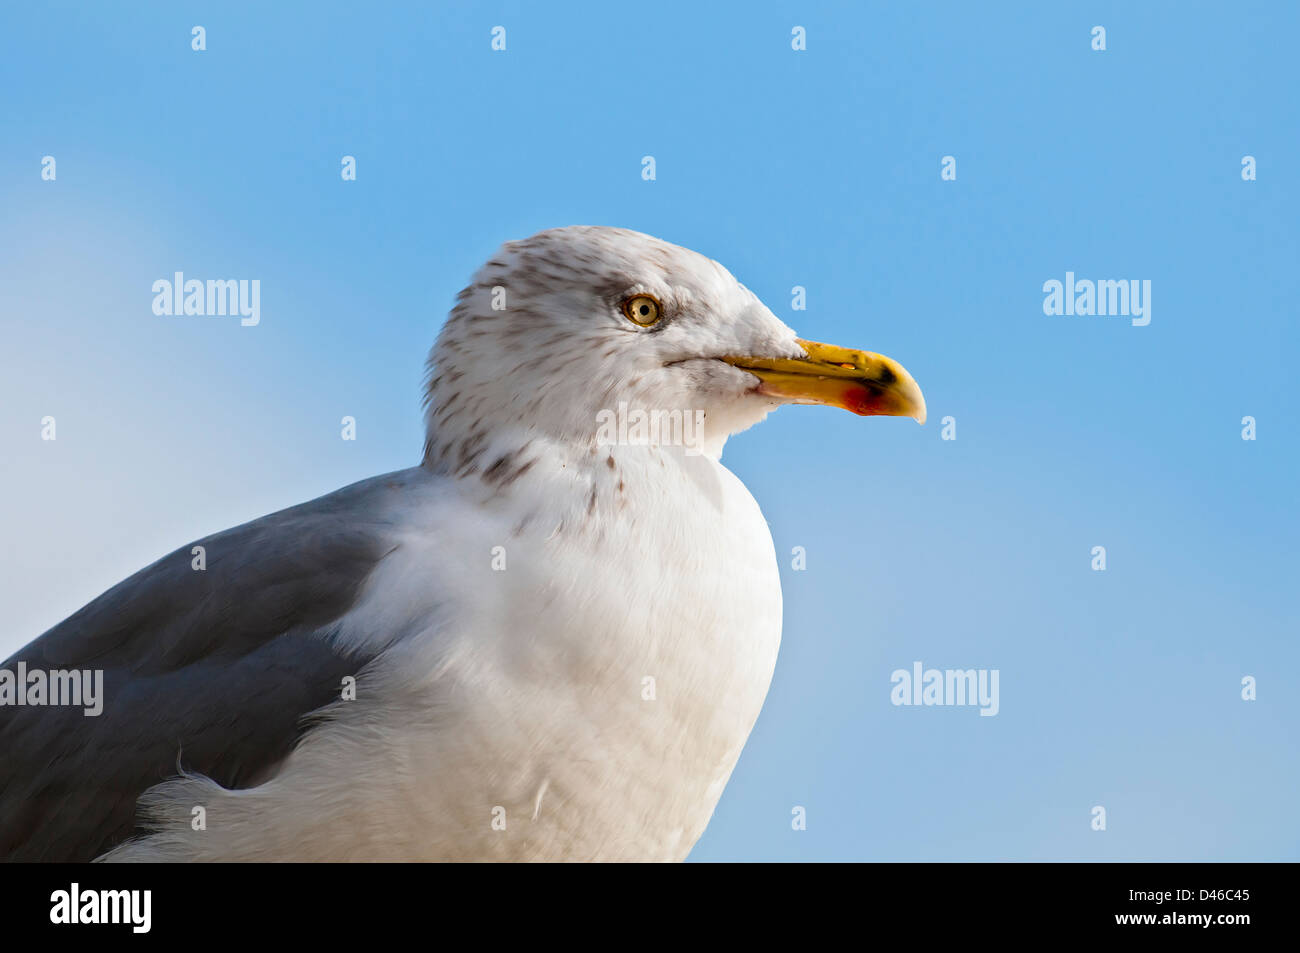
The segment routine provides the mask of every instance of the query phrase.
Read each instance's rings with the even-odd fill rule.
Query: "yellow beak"
[[[911,417],[924,425],[926,418],[925,400],[917,383],[900,364],[883,355],[798,339],[798,344],[808,353],[804,359],[775,359],[744,357],[724,357],[724,361],[752,374],[760,380],[758,393],[799,403],[812,403],[836,406],[860,415],[886,415]]]

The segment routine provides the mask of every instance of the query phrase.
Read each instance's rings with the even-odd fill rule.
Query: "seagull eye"
[[[662,313],[660,303],[654,297],[647,295],[636,295],[625,300],[622,305],[622,311],[627,318],[634,323],[641,326],[651,326],[659,321]]]

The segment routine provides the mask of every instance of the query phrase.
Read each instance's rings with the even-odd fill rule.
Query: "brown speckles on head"
[[[500,457],[483,472],[482,479],[488,482],[493,482],[501,478],[509,470],[513,455],[508,454]]]
[[[523,472],[524,458],[498,463],[525,439],[538,434],[568,458],[588,446],[602,410],[620,405],[699,406],[713,400],[750,401],[750,390],[735,371],[700,362],[678,371],[677,365],[722,354],[784,352],[794,347],[794,335],[718,264],[689,250],[625,229],[579,226],[550,230],[505,245],[488,260],[459,295],[429,359],[426,383],[426,466],[448,472],[471,462],[488,485],[506,485]],[[621,304],[632,294],[653,295],[664,303],[664,317],[652,334],[628,321]],[[477,430],[489,436],[466,446],[466,436]],[[508,308],[501,309],[500,289],[508,292]],[[728,403],[727,425],[737,417]],[[598,454],[585,465],[600,466]],[[762,404],[753,414],[767,413]]]
[[[519,465],[511,474],[506,482],[507,485],[517,479],[532,468],[537,461],[535,457]]]
[[[532,443],[531,439],[517,450],[500,455],[481,475],[482,482],[501,490],[508,487],[531,469],[537,462],[537,456],[525,458],[525,454]]]

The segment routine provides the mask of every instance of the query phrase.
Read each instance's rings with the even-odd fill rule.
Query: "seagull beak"
[[[802,359],[778,359],[747,357],[724,357],[724,361],[757,377],[761,381],[757,393],[798,403],[825,404],[842,408],[859,415],[885,415],[910,417],[924,425],[926,418],[926,404],[920,388],[912,377],[900,364],[883,355],[804,340],[796,340],[808,355]]]

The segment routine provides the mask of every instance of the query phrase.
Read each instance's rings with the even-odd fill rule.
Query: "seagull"
[[[375,477],[183,546],[115,586],[20,650],[1,667],[11,673],[102,672],[101,712],[70,706],[0,704],[0,859],[24,861],[681,861],[702,835],[759,713],[774,670],[782,625],[782,596],[773,540],[756,500],[720,460],[725,440],[787,403],[832,405],[859,414],[926,418],[923,394],[907,370],[883,355],[802,340],[718,263],[690,250],[626,229],[574,225],[504,244],[460,294],[427,360],[424,454],[419,466]]]

